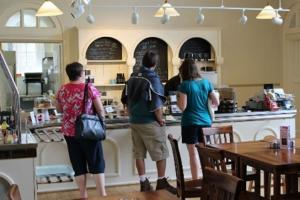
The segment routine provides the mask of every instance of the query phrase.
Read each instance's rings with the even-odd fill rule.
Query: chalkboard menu
[[[210,43],[206,40],[201,38],[192,38],[188,40],[182,45],[182,46],[179,53],[179,57],[180,59],[184,59],[187,54],[194,56],[192,57],[199,60],[204,59],[210,59],[211,57],[211,47]]]
[[[92,42],[89,46],[86,53],[86,59],[89,60],[122,60],[122,44],[117,40],[113,38],[109,37],[101,37]]]
[[[138,44],[136,48],[134,53],[134,57],[136,60],[135,66],[134,67],[134,71],[138,71],[139,69],[142,65],[142,60],[145,53],[150,50],[158,54],[159,56],[159,61],[156,68],[156,71],[160,77],[163,82],[167,81],[168,79],[168,45],[162,40],[158,38],[152,37],[145,39]]]

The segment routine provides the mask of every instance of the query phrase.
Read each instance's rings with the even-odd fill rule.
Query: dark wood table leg
[[[245,180],[247,172],[247,168],[245,164],[244,164],[242,159],[240,159],[239,166],[240,164],[239,174],[240,176],[239,177],[244,180]],[[246,191],[246,181],[245,181],[242,187],[242,190],[245,191]]]
[[[271,184],[270,184],[271,182],[270,173],[266,171],[264,171],[264,195],[266,199],[270,199],[270,188]]]
[[[298,193],[298,174],[287,174],[286,177],[286,192],[287,194]]]
[[[281,188],[281,183],[280,185],[281,180],[281,176],[279,172],[275,171],[274,174],[274,179],[273,177],[274,181],[273,179],[274,183],[274,200],[276,200],[280,199],[280,195],[281,191],[280,192]]]
[[[256,173],[255,178],[255,193],[259,196],[260,196],[261,184],[260,178],[261,180],[260,175],[260,169],[255,169]]]

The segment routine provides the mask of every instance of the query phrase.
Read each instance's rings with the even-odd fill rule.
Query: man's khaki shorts
[[[133,151],[135,159],[145,159],[147,151],[149,152],[150,156],[153,161],[159,161],[168,158],[169,154],[166,142],[166,136],[165,127],[161,127],[157,122],[151,122],[153,123],[141,124],[131,124],[131,129],[133,145]]]

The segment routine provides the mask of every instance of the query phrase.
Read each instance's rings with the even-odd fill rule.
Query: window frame
[[[41,17],[35,16],[36,20],[35,26],[29,27],[23,25],[25,25],[25,21],[24,12],[26,10],[35,10],[33,11],[37,12],[37,10],[33,8],[21,8],[21,9],[16,11],[8,17],[6,19],[4,26],[6,28],[17,29],[15,28],[26,29],[34,29],[32,28],[39,29],[55,29],[56,27],[56,23],[50,18],[52,17],[47,17],[52,24],[52,26],[45,27],[41,27],[40,24],[40,20],[45,17]],[[16,13],[20,13],[20,26],[7,26],[7,24],[8,20],[16,14]]]

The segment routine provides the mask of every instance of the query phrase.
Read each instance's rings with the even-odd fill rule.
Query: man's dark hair
[[[156,65],[158,62],[159,58],[158,54],[152,51],[147,51],[143,57],[142,64],[144,67],[151,68],[155,66],[156,66]]]
[[[66,67],[66,72],[68,76],[70,81],[74,81],[78,80],[81,75],[81,74],[83,70],[83,65],[77,62],[75,62],[68,64]]]
[[[184,60],[179,69],[180,73],[181,76],[183,81],[188,80],[192,80],[197,78],[201,78],[199,67],[198,67],[193,59],[192,59],[189,58]]]

